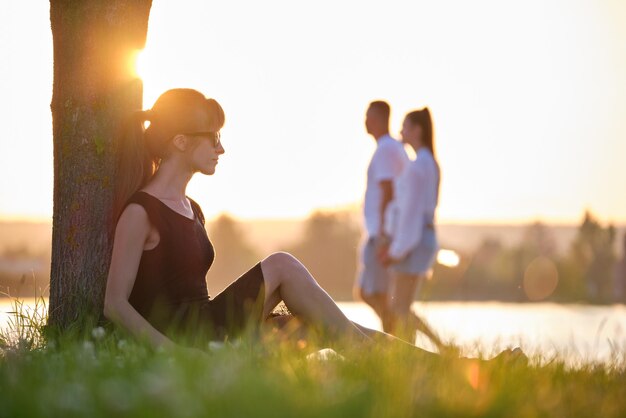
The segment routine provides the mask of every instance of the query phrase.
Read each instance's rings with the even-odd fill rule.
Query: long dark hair
[[[208,112],[210,119],[210,129],[216,131],[221,129],[225,121],[224,111],[217,101],[213,99],[208,99],[201,93],[192,89],[173,89],[167,91],[160,96],[150,110],[138,111],[131,115],[125,127],[123,137],[118,141],[116,187],[114,210],[115,219],[118,218],[131,195],[141,188],[145,186],[155,173],[162,159],[168,156],[171,150],[171,139],[177,134],[199,131],[198,124],[198,112]],[[150,122],[149,126],[145,128],[146,122]]]
[[[439,176],[439,180],[437,186],[437,198],[438,200],[440,186],[441,172],[439,164],[435,154],[434,139],[434,132],[432,119],[430,111],[428,107],[424,107],[423,109],[412,111],[406,115],[406,119],[413,125],[419,125],[422,129],[422,143],[431,153],[435,161],[435,162]]]
[[[422,142],[425,147],[428,148],[432,155],[436,159],[434,147],[434,139],[433,124],[431,115],[430,111],[427,106],[422,109],[416,110],[411,112],[406,115],[406,119],[409,120],[412,125],[417,125],[421,126],[422,130]]]

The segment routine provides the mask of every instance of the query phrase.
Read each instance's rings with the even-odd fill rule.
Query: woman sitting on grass
[[[116,228],[111,263],[108,275],[104,308],[104,315],[138,337],[145,337],[155,346],[172,347],[175,342],[200,347],[202,342],[237,337],[248,327],[258,329],[282,300],[291,312],[304,323],[322,330],[335,342],[342,338],[364,344],[370,344],[382,337],[391,344],[410,345],[389,335],[363,327],[351,322],[299,261],[287,253],[275,253],[261,261],[213,298],[208,295],[205,277],[214,259],[214,249],[205,231],[203,214],[198,204],[186,196],[187,184],[195,173],[214,174],[219,157],[225,152],[220,139],[220,131],[225,119],[223,110],[217,102],[192,89],[173,89],[160,96],[151,110],[138,113],[132,133],[125,140],[120,151],[120,178],[122,183],[118,189],[119,215]],[[412,346],[417,355],[432,356],[437,355]],[[143,129],[146,121],[150,122],[149,128]],[[515,355],[510,350],[505,355]]]

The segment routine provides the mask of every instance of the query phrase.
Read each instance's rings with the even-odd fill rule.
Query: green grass
[[[84,417],[377,417],[623,417],[626,413],[626,375],[623,358],[616,357],[613,365],[567,368],[559,358],[540,368],[538,358],[529,365],[478,362],[464,364],[452,358],[425,360],[404,349],[363,348],[346,342],[349,347],[336,356],[325,359],[307,358],[312,348],[271,335],[262,341],[249,337],[220,348],[207,349],[207,355],[193,355],[184,350],[156,351],[117,332],[104,332],[100,329],[83,335],[47,341],[41,337],[40,323],[25,314],[21,326],[28,325],[31,333],[3,334],[5,342],[0,352],[0,417],[36,417],[41,416]],[[22,335],[21,343],[14,337]]]

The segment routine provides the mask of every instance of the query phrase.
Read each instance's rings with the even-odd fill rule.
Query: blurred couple
[[[401,131],[401,141],[395,139],[389,134],[390,105],[383,101],[372,101],[367,109],[365,121],[366,131],[376,140],[376,148],[367,171],[367,183],[364,201],[365,240],[362,247],[360,268],[355,287],[356,296],[373,308],[382,321],[384,331],[414,343],[417,331],[423,332],[440,349],[444,347],[437,335],[411,309],[411,305],[424,281],[430,273],[438,250],[438,244],[434,224],[440,184],[440,171],[434,151],[433,126],[429,108],[409,112],[404,119]],[[416,159],[410,160],[403,146],[408,145],[415,151]]]

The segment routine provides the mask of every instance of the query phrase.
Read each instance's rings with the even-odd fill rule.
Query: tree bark
[[[134,110],[142,109],[142,84],[133,71],[133,57],[145,46],[151,0],[50,0],[50,10],[54,55],[54,80],[52,101],[54,172],[52,255],[50,287],[49,324],[63,330],[82,318],[100,317],[112,243],[112,212],[115,178],[115,143],[124,120]]]

